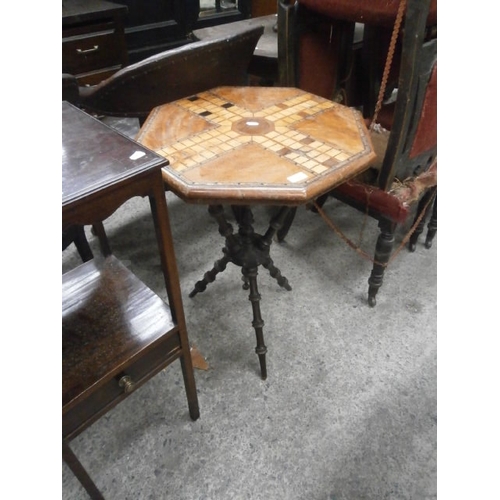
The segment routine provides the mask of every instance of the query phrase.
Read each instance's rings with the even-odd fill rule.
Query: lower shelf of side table
[[[100,261],[91,260],[63,275],[62,292],[62,320],[63,438],[69,441],[126,397],[133,390],[141,385],[162,369],[181,356],[181,344],[178,328],[173,322],[169,306],[114,257],[110,256]]]

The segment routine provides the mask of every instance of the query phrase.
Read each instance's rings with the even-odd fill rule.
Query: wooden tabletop
[[[159,169],[165,164],[165,160],[144,147],[67,102],[63,100],[62,105],[62,202],[63,214],[76,206],[91,205],[95,202],[95,198],[119,185],[126,183],[133,184],[137,178]]]
[[[138,134],[137,141],[168,159],[170,163],[162,169],[164,180],[173,192],[189,203],[266,204],[297,205],[308,202],[368,168],[375,156],[369,135],[361,115],[358,111],[295,88],[263,87],[220,87],[158,107],[153,110]]]

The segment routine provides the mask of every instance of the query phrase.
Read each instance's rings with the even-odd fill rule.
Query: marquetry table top
[[[163,177],[170,189],[187,202],[214,204],[218,203],[241,204],[263,203],[297,205],[311,200],[367,169],[375,157],[371,141],[361,115],[358,111],[295,88],[263,87],[220,87],[154,108],[138,134],[136,140],[170,161],[163,169]]]

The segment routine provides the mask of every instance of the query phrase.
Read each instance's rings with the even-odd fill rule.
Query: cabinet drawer
[[[90,36],[74,37],[64,40],[62,44],[62,70],[66,73],[77,74],[84,73],[104,68],[121,64],[123,51],[121,40],[114,31],[109,32],[104,32]]]
[[[181,342],[178,328],[173,321],[169,305],[158,296],[117,259],[112,255],[104,259],[93,259],[65,273],[62,278],[62,394],[63,438],[71,439],[123,399],[129,394],[118,382],[123,376],[130,376],[135,389],[172,362],[181,356]]]
[[[179,333],[175,331],[159,339],[148,351],[122,370],[117,376],[113,377],[91,393],[81,402],[65,412],[63,407],[63,437],[70,440],[76,436],[130,394],[126,392],[119,382],[124,376],[128,376],[134,385],[133,391],[139,387],[181,355]]]

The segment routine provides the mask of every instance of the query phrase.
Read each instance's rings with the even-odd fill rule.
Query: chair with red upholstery
[[[410,251],[415,249],[419,233],[423,231],[424,220],[437,191],[437,38],[434,25],[436,8],[435,0],[407,0],[406,10],[394,50],[393,74],[395,79],[396,98],[393,104],[385,106],[378,112],[379,120],[389,130],[379,135],[373,130],[374,145],[379,147],[377,164],[357,178],[348,181],[316,201],[319,211],[329,196],[340,200],[377,220],[381,231],[376,244],[373,267],[369,280],[368,301],[371,306],[376,305],[376,295],[383,282],[384,273],[393,251],[396,228],[408,219],[417,205],[414,224],[417,228],[410,238]],[[300,86],[301,63],[300,52],[302,6],[308,11],[315,9],[321,15],[340,16],[351,21],[364,20],[386,30],[390,22],[394,23],[400,1],[380,1],[364,2],[341,0],[299,0],[294,7],[295,21],[291,24],[295,31],[294,70]],[[364,88],[361,98],[367,109],[372,110],[374,88],[380,92],[382,76],[373,77],[385,73],[387,82],[391,79],[380,64],[373,64],[365,73],[373,76],[370,86]],[[437,206],[435,202],[425,247],[430,247],[437,227]],[[278,235],[280,239],[285,238],[293,219],[293,213]],[[368,53],[372,48],[364,37],[362,50]],[[371,40],[373,25],[363,27]]]

